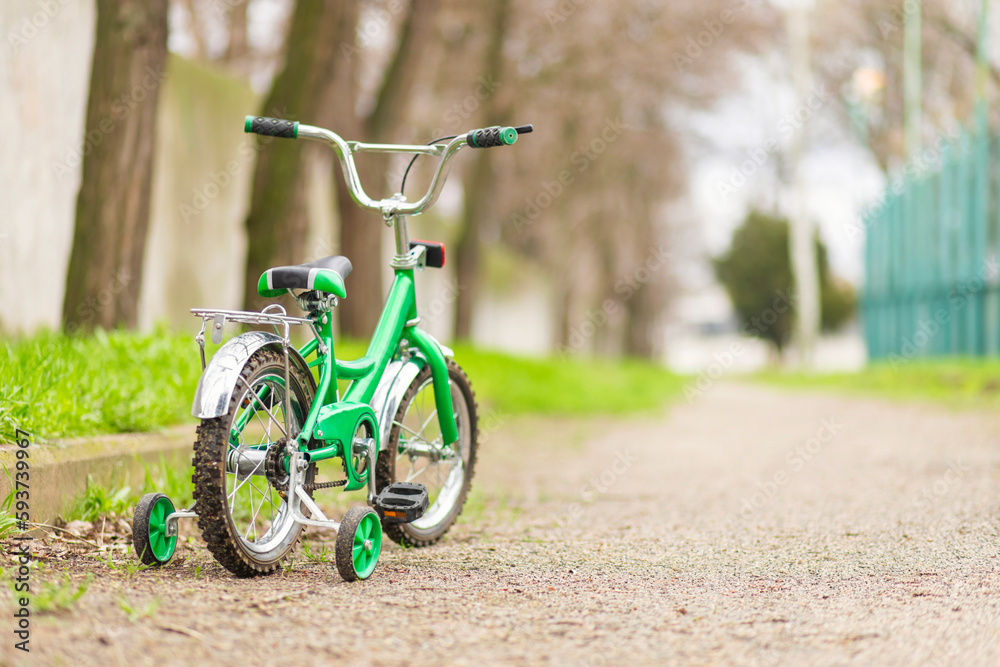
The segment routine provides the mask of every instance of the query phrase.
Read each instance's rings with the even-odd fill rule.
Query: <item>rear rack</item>
[[[205,332],[209,321],[212,321],[212,343],[217,344],[222,343],[224,323],[228,321],[254,325],[270,325],[283,340],[283,345],[286,350],[291,344],[289,333],[292,325],[307,325],[318,342],[319,353],[325,355],[327,350],[314,321],[309,318],[289,316],[281,304],[270,304],[260,311],[241,311],[217,309],[189,309],[192,314],[202,318],[202,326],[195,338],[200,347],[201,359],[203,370],[206,366],[205,349]]]

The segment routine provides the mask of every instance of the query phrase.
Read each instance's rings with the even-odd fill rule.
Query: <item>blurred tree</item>
[[[773,344],[780,356],[791,334],[795,300],[793,296],[789,249],[789,227],[787,219],[752,210],[733,236],[730,248],[724,256],[713,260],[716,275],[725,288],[739,319],[742,333],[763,339]],[[831,276],[825,245],[817,238],[816,243],[817,263],[820,274],[820,291],[822,303],[822,329],[835,330],[847,322],[853,316],[855,305],[854,292],[850,285]]]
[[[903,53],[905,15],[918,6],[891,0],[844,0],[818,3],[816,23],[825,27],[813,34],[817,78],[832,92],[841,94],[849,104],[841,106],[843,126],[862,126],[861,136],[879,167],[886,172],[902,166],[906,159],[902,120],[904,116]],[[943,0],[923,0],[921,59],[924,66],[922,86],[923,113],[921,130],[925,149],[937,152],[940,145],[953,141],[952,129],[971,118],[975,97],[976,38],[978,27],[980,3]],[[987,69],[994,86],[1000,85],[1000,70],[992,63]],[[878,85],[871,89],[860,84],[871,80],[870,71],[878,72]]]
[[[95,42],[83,145],[82,180],[78,196],[63,310],[63,326],[68,330],[135,326],[150,208],[151,182],[155,149],[155,124],[160,85],[164,78],[167,52],[167,0],[98,0]]]
[[[496,152],[488,150],[480,150],[472,157],[464,182],[463,208],[455,260],[455,274],[458,287],[455,308],[454,337],[459,340],[470,340],[474,307],[480,293],[482,228],[490,207],[487,203],[493,198],[494,188],[491,158]],[[476,88],[478,83],[504,80],[502,52],[510,8],[510,0],[494,0],[485,10],[488,14],[488,34],[482,68],[469,87]],[[485,98],[469,120],[469,129],[494,125],[505,125],[509,120],[509,109],[499,110],[498,96],[484,91]]]
[[[231,8],[228,18],[229,33],[227,46],[223,56],[224,61],[230,64],[242,62],[247,58],[250,52],[248,37],[248,16],[249,0],[246,0]]]
[[[380,83],[371,103],[360,111],[361,77],[371,75],[371,62],[352,38],[340,43],[342,58],[346,65],[343,78],[338,80],[331,108],[335,111],[335,123],[331,124],[339,134],[353,140],[381,143],[394,141],[407,114],[411,95],[421,78],[422,57],[430,42],[438,8],[438,0],[411,0],[395,43],[394,50],[378,76]],[[340,329],[345,335],[360,338],[371,335],[379,316],[385,295],[383,290],[381,253],[384,225],[378,217],[357,207],[351,199],[338,166],[335,176],[340,224],[340,252],[351,259],[354,267],[348,293],[338,309]],[[378,200],[392,193],[385,190],[389,161],[386,155],[370,154],[358,157],[357,166],[366,194]],[[355,14],[349,26],[358,30],[358,2],[343,2]]]
[[[291,141],[255,138],[262,143],[267,142],[267,148],[259,152],[254,174],[251,204],[246,221],[248,247],[245,277],[244,308],[257,309],[267,302],[258,296],[256,286],[261,273],[272,266],[305,261],[305,242],[308,230],[305,171],[309,154],[302,145]],[[334,80],[338,58],[337,43],[344,25],[352,20],[350,3],[342,3],[335,0],[297,0],[286,44],[285,65],[275,78],[260,115],[310,122],[323,116],[328,93]]]
[[[658,355],[663,312],[672,289],[671,267],[664,259],[670,241],[664,207],[686,190],[683,125],[675,120],[714,104],[736,81],[735,54],[759,48],[773,27],[773,12],[766,6],[737,9],[725,2],[663,3],[645,1],[565,3],[550,6],[543,12],[524,0],[513,2],[503,54],[506,62],[502,91],[514,91],[511,121],[533,121],[539,130],[515,150],[498,153],[488,212],[503,222],[498,234],[507,244],[545,268],[552,278],[556,346],[562,350],[628,354],[654,358]]]
[[[190,39],[190,46],[179,51],[185,57],[212,63],[251,80],[256,87],[262,83],[266,86],[282,62],[285,40],[290,16],[297,0],[171,0],[172,29]],[[272,37],[250,41],[249,20],[252,5],[263,4],[270,22],[269,27]]]

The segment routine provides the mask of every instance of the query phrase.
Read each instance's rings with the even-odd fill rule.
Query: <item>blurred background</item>
[[[0,326],[6,334],[122,328],[195,332],[191,307],[260,308],[253,286],[264,268],[345,253],[355,265],[339,315],[341,333],[356,340],[370,335],[388,285],[392,238],[380,220],[347,200],[333,153],[321,146],[243,134],[244,114],[282,117],[329,128],[350,140],[418,143],[488,125],[535,124],[513,147],[460,154],[437,206],[410,223],[413,236],[447,243],[447,267],[420,274],[418,299],[425,327],[440,338],[527,356],[636,357],[659,361],[679,373],[745,371],[778,366],[825,370],[856,370],[869,359],[998,352],[1000,320],[997,298],[997,55],[991,51],[1000,2],[925,0],[707,0],[693,4],[648,0],[342,0],[6,0],[0,7],[0,146]],[[369,195],[396,193],[406,162],[366,156],[359,161]],[[426,187],[434,160],[422,159],[405,190],[412,200]]]

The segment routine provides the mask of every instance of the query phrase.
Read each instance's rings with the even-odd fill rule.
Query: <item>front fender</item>
[[[214,418],[226,414],[239,375],[246,363],[258,349],[267,348],[282,352],[282,338],[274,333],[262,331],[251,331],[232,338],[217,351],[202,373],[195,395],[192,408],[193,416],[200,419]],[[306,362],[294,347],[289,347],[290,362],[304,372],[311,386],[311,393],[314,397],[316,390],[315,381]]]
[[[387,447],[394,417],[405,393],[414,379],[418,375],[426,362],[420,355],[415,355],[406,360],[401,359],[390,362],[387,366],[372,398],[370,404],[377,417],[377,421],[380,434],[380,447]]]

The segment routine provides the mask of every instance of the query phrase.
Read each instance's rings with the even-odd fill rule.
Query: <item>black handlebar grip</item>
[[[473,148],[486,148],[504,145],[511,145],[516,141],[518,133],[515,128],[494,126],[493,127],[469,131],[466,138],[467,145]]]
[[[514,128],[518,135],[525,134],[533,132],[533,124],[527,124]]]
[[[298,126],[299,122],[263,117],[256,117],[248,115],[245,119],[245,133],[255,133],[261,135],[285,138],[297,138]]]

